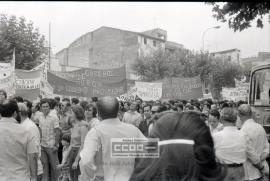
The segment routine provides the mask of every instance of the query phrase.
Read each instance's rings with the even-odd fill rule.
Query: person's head
[[[144,101],[141,103],[141,106],[142,108],[146,105],[148,104]]]
[[[31,118],[32,112],[32,108],[31,110],[32,106],[32,102],[31,102],[28,100],[24,100],[24,104],[27,106],[28,112],[28,117]]]
[[[252,111],[251,107],[247,104],[243,104],[239,106],[238,109],[238,115],[241,121],[244,122],[247,120],[252,118]]]
[[[133,101],[130,105],[130,110],[133,111],[137,111],[138,107],[138,103],[135,101]]]
[[[71,104],[74,105],[80,104],[79,103],[79,99],[75,98],[72,98],[71,100]]]
[[[12,99],[6,99],[6,101],[5,99],[1,105],[0,103],[0,115],[3,117],[11,118],[11,117],[15,118],[18,122],[22,121],[20,119],[19,110],[16,100]]]
[[[225,108],[226,107],[230,107],[228,103],[226,102],[224,102],[221,107],[221,109]]]
[[[58,104],[60,102],[60,98],[61,97],[58,96],[54,97],[54,98]]]
[[[4,101],[5,100],[7,99],[7,94],[5,90],[1,89],[0,90],[0,103],[1,105]]]
[[[50,109],[54,109],[56,107],[57,103],[55,99],[51,99],[50,97],[49,101]]]
[[[13,98],[18,102],[19,104],[19,102],[23,103],[23,98],[21,96],[17,96]]]
[[[221,114],[221,121],[225,126],[228,125],[235,125],[237,120],[237,112],[235,108],[228,107],[224,107],[226,108],[222,109]]]
[[[33,102],[32,107],[33,108],[31,108],[33,113],[37,111],[40,111],[40,102]]]
[[[188,103],[185,107],[185,111],[194,110],[194,106]]]
[[[89,104],[87,101],[82,101],[78,104],[86,111],[87,107]]]
[[[63,146],[69,146],[70,144],[71,137],[70,134],[64,134],[62,137],[62,138],[61,142]]]
[[[220,115],[219,111],[216,109],[212,110],[209,111],[208,120],[209,124],[214,128],[215,128],[217,127],[219,123]]]
[[[64,98],[63,97],[62,102],[66,102],[70,103],[70,99],[68,98]]]
[[[152,109],[151,105],[146,105],[143,107],[144,113],[144,115],[146,119],[152,118],[151,117],[151,107]]]
[[[84,120],[85,116],[84,118],[84,109],[79,105],[72,105],[71,107],[72,113],[71,117],[77,121],[81,121]]]
[[[183,110],[183,105],[180,103],[176,103],[175,106],[176,104],[177,112],[182,112]]]
[[[135,100],[137,103],[137,105],[141,105],[142,103],[142,99],[138,98]]]
[[[151,115],[154,120],[157,120],[159,116],[160,113],[167,110],[167,107],[161,104],[156,104],[158,105],[153,105],[151,109],[151,114],[153,115]]]
[[[107,119],[117,118],[119,109],[119,104],[118,100],[114,97],[107,96],[98,99],[97,104],[98,115],[102,120]]]
[[[60,106],[61,106],[61,111],[64,113],[69,111],[71,107],[70,101],[64,100],[63,100]]]
[[[41,113],[42,111],[44,115],[48,115],[50,111],[50,100],[46,98],[42,99],[41,99],[40,103]]]
[[[22,120],[26,119],[28,116],[28,110],[27,106],[23,103],[18,103],[18,106],[19,110]]]
[[[168,113],[159,118],[153,128],[149,135],[150,138],[159,138],[159,157],[155,159],[145,159],[140,162],[137,168],[145,164],[147,168],[141,169],[137,173],[135,168],[135,173],[131,176],[131,180],[150,178],[153,180],[158,176],[157,180],[163,179],[164,180],[211,180],[216,181],[223,180],[225,175],[221,166],[216,161],[214,146],[213,140],[209,129],[202,119],[200,113],[193,111],[177,113]],[[169,140],[175,143],[168,143]]]
[[[212,104],[211,106],[211,110],[217,109],[217,104]]]
[[[130,102],[125,102],[124,105],[124,110],[126,111],[130,110]]]
[[[97,108],[92,104],[88,104],[86,107],[85,111],[85,115],[86,119],[88,119],[95,118],[97,115]]]

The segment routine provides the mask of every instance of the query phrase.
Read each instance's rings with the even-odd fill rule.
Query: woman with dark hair
[[[100,120],[96,117],[97,115],[97,108],[92,104],[88,104],[85,108],[85,112],[84,112],[86,123],[87,121],[88,127],[89,130],[94,127],[94,126],[100,122]]]
[[[222,165],[216,162],[216,160],[213,141],[210,132],[208,128],[202,119],[200,113],[193,111],[177,113],[168,113],[164,115],[159,119],[158,119],[149,136],[151,138],[160,138],[159,144],[158,142],[160,153],[158,158],[149,158],[141,159],[136,166],[134,171],[130,179],[132,181],[211,181],[221,181],[225,178],[225,173]]]
[[[70,176],[72,180],[73,181],[78,181],[78,177],[80,174],[79,165],[79,161],[80,157],[79,154],[83,147],[85,137],[88,131],[87,124],[84,120],[84,109],[79,105],[72,105],[71,108],[71,115],[69,121],[72,126],[71,131],[71,139],[69,151],[68,150],[70,161],[70,166],[69,164],[70,170]]]

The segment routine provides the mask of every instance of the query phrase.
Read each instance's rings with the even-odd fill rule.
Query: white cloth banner
[[[161,99],[162,95],[162,83],[157,83],[139,82],[135,82],[135,86],[137,89],[137,93],[136,93],[138,97],[145,101],[148,101],[153,100],[153,101]]]

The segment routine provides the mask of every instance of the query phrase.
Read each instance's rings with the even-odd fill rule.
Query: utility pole
[[[51,55],[51,22],[49,22],[49,63],[48,61],[49,65],[48,63],[48,69],[50,70],[51,57],[50,53]]]

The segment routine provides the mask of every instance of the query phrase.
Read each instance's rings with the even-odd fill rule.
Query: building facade
[[[91,32],[85,34],[80,37],[73,42],[66,48],[58,52],[56,55],[60,65],[62,66],[61,71],[69,71],[73,68],[84,67],[100,69],[116,68],[126,64],[127,79],[132,79],[130,80],[139,79],[135,75],[132,69],[132,66],[137,58],[145,56],[150,55],[155,51],[160,49],[165,51],[168,43],[167,38],[167,31],[160,29],[155,29],[143,32],[135,32],[129,31],[108,27],[103,26]],[[183,48],[183,45],[176,43],[171,42],[169,49],[174,49]]]
[[[229,49],[231,50],[227,50],[216,52],[214,52],[210,53],[210,55],[216,58],[221,58],[222,60],[229,61],[231,62],[239,65],[240,63],[240,52],[242,52],[238,49]]]

